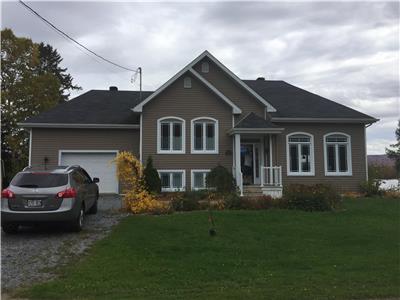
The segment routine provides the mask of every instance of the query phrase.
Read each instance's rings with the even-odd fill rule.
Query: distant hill
[[[367,160],[368,158],[368,165],[376,165],[393,167],[395,166],[395,162],[394,160],[387,157],[387,155],[383,154],[381,155],[368,155]]]

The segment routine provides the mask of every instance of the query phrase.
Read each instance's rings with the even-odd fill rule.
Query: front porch
[[[250,114],[236,125],[230,132],[233,137],[234,146],[233,149],[234,156],[233,161],[233,174],[236,180],[236,183],[240,191],[241,196],[246,195],[254,196],[269,195],[274,198],[278,198],[282,196],[282,166],[275,164],[276,160],[276,136],[282,132],[284,128],[279,128],[270,122],[253,114]]]

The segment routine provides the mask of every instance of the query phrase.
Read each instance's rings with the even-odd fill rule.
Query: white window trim
[[[186,131],[185,130],[185,120],[181,118],[173,116],[166,116],[168,117],[159,118],[157,121],[157,154],[185,154],[186,145],[185,142]],[[171,122],[170,127],[170,150],[162,150],[161,147],[161,123],[166,120],[176,120],[182,122],[182,149],[180,150],[174,150],[172,149],[173,145],[172,140],[173,142],[173,131],[171,127],[172,127],[173,122]]]
[[[287,176],[315,176],[315,172],[314,145],[314,137],[312,134],[304,132],[293,132],[291,133],[286,135],[286,143],[287,165]],[[289,138],[294,135],[305,135],[309,137],[310,137],[310,171],[308,172],[302,172],[301,169],[301,162],[299,159],[299,172],[294,172],[290,171],[290,155],[289,142]]]
[[[164,192],[170,192],[185,191],[186,187],[186,170],[182,169],[159,169],[157,170],[160,178],[161,180],[161,173],[170,173],[170,182],[172,185],[172,173],[182,173],[182,187],[177,189],[171,188],[162,188],[161,191]]]
[[[324,152],[324,160],[325,176],[352,176],[352,161],[351,140],[351,136],[345,133],[341,132],[332,132],[328,133],[323,136]],[[341,172],[337,171],[333,172],[328,171],[328,164],[327,159],[328,161],[327,150],[327,144],[347,144],[347,159],[348,171],[346,172]],[[331,135],[342,135],[347,137],[348,141],[345,143],[341,142],[337,143],[327,143],[325,138]],[[335,155],[336,153],[336,170],[339,170],[338,148],[336,145]]]
[[[219,131],[218,120],[210,117],[197,117],[199,118],[192,119],[191,122],[191,154],[218,154],[219,152]],[[215,122],[214,123],[215,127],[215,149],[213,150],[205,150],[207,149],[200,150],[196,150],[194,149],[195,141],[195,135],[194,126],[195,122],[200,121],[202,120]],[[206,145],[206,138],[205,123],[203,123],[203,146],[205,149]]]
[[[195,188],[194,185],[194,173],[208,173],[212,170],[208,169],[191,169],[191,190],[202,190],[207,189],[206,185],[205,183],[205,187],[204,189],[200,188]],[[205,177],[204,175],[204,181],[206,184],[205,179],[206,175]]]

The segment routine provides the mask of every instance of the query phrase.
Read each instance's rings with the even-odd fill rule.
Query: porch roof
[[[229,132],[230,134],[239,133],[278,133],[282,132],[284,128],[280,127],[273,123],[272,123],[270,119],[265,119],[259,116],[252,112],[247,115],[234,126]]]

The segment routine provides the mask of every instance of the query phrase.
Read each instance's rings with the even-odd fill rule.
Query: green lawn
[[[19,296],[41,299],[65,298],[94,299],[256,299],[364,299],[400,296],[399,253],[400,226],[399,221],[400,199],[378,199],[345,200],[345,210],[337,213],[315,213],[281,210],[255,211],[224,211],[215,213],[217,232],[217,237],[208,237],[208,220],[206,212],[177,213],[166,216],[131,216],[118,225],[109,237],[97,243],[81,261],[61,270],[59,279],[35,286],[19,293]]]

